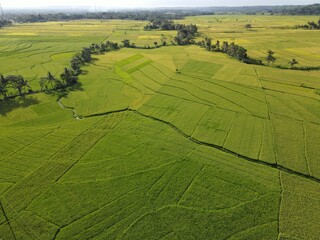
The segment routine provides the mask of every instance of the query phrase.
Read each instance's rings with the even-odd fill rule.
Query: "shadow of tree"
[[[5,116],[10,112],[18,108],[25,108],[32,105],[39,104],[39,102],[36,97],[30,96],[24,96],[22,97],[18,97],[10,99],[3,101],[0,100],[0,115]]]
[[[70,92],[77,91],[84,91],[83,87],[81,82],[79,82],[75,84],[66,88],[63,88],[59,89],[52,91],[54,90],[49,90],[44,93],[48,94],[52,96],[55,96],[57,99],[58,100],[62,98],[67,98]]]
[[[80,82],[77,83],[72,86],[68,87],[68,90],[71,91],[84,91],[83,86],[84,85]]]

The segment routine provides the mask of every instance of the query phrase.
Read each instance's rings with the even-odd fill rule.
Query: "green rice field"
[[[79,78],[81,89],[70,93],[57,101],[57,97],[49,94],[37,93],[0,102],[0,240],[117,239],[159,239],[163,240],[202,239],[307,239],[319,239],[320,233],[320,75],[319,71],[302,71],[244,64],[221,53],[209,52],[195,45],[185,46],[171,46],[152,49],[124,49],[94,56],[94,62],[83,67],[84,72]],[[176,31],[143,31],[146,22],[134,21],[88,21],[19,24],[0,30],[0,74],[22,74],[28,79],[33,89],[40,90],[39,79],[49,71],[58,76],[69,63],[74,54],[92,43],[129,39],[139,46],[152,45],[164,36],[170,41],[176,35]],[[267,49],[275,50],[279,65],[287,65],[291,58],[296,57],[302,66],[320,66],[320,36],[318,31],[289,28],[316,19],[311,16],[257,16],[217,15],[189,17],[178,22],[198,24],[200,32],[218,41],[232,40],[248,49],[249,56],[265,61]],[[251,23],[253,28],[249,30],[244,28],[245,23]],[[84,117],[76,120],[75,114]]]

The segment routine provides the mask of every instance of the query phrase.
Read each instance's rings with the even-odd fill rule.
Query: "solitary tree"
[[[158,46],[158,42],[155,41],[154,44],[155,48],[156,48],[160,47]]]
[[[299,64],[297,60],[294,58],[290,61],[289,62],[289,63],[292,69],[295,65]]]
[[[268,63],[269,66],[270,62],[274,63],[276,60],[276,58],[274,56],[275,52],[271,51],[273,50],[268,50],[266,60]]]

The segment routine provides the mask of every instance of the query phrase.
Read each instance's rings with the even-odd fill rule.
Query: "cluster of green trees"
[[[283,15],[320,15],[320,4],[318,3],[316,4],[308,5],[304,6],[300,6],[288,7],[284,6],[278,11],[276,11],[274,12]]]
[[[234,58],[238,59],[239,61],[243,61],[247,59],[248,59],[247,50],[241,46],[237,45],[233,42],[229,44],[227,41],[225,41],[222,43],[221,52],[225,53]]]
[[[179,29],[177,35],[174,40],[178,45],[186,45],[193,44],[195,43],[194,39],[197,34],[198,30],[198,27],[195,25],[192,24],[188,25],[181,25]]]
[[[204,48],[208,51],[220,52],[228,54],[231,57],[248,64],[253,64],[262,65],[261,61],[250,58],[247,54],[247,49],[241,46],[234,43],[234,42],[230,43],[226,41],[225,41],[221,44],[219,40],[216,41],[216,43],[212,43],[212,39],[206,36],[203,40],[198,42],[197,45]]]
[[[152,19],[149,24],[144,27],[145,30],[153,30],[157,29],[164,30],[181,30],[187,27],[185,26],[187,25],[183,24],[175,23],[173,20],[164,18],[158,18],[156,19]]]
[[[174,30],[178,31],[178,32],[172,44],[184,45],[193,44],[194,42],[194,38],[196,35],[198,31],[198,27],[197,26],[192,24],[188,25],[175,23],[174,21],[164,18],[155,18],[157,19],[152,19],[149,24],[144,27],[145,30],[153,30],[157,29],[164,30]],[[166,39],[162,37],[161,41],[163,46],[167,45]],[[155,45],[159,45],[156,42],[155,43]]]
[[[27,80],[24,79],[23,76],[19,75],[11,75],[5,76],[1,74],[0,77],[0,94],[4,100],[5,100],[10,97],[14,97],[19,95],[21,96],[29,92],[32,92],[31,88]]]
[[[0,29],[4,27],[9,26],[13,24],[13,22],[9,20],[0,20]]]
[[[122,43],[122,47],[129,48],[136,48],[136,47],[135,43],[130,43],[132,42],[128,39],[125,39],[121,41]]]
[[[87,19],[107,20],[114,19],[119,19],[126,20],[124,19],[133,20],[139,20],[154,21],[154,19],[182,19],[187,16],[207,14],[212,14],[212,12],[204,11],[183,10],[177,9],[172,9],[164,10],[158,9],[160,10],[156,10],[142,11],[143,10],[135,11],[119,11],[97,12],[92,12],[66,13],[53,13],[31,14],[22,14],[12,15],[11,18],[17,22],[37,22],[60,21],[65,21]]]
[[[314,30],[320,30],[320,18],[317,23],[313,22],[315,21],[309,22],[308,23],[304,25],[299,25],[295,27],[300,28]]]

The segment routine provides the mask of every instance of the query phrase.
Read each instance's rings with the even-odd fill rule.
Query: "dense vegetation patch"
[[[300,28],[312,30],[320,30],[320,18],[316,24],[314,21],[311,21],[304,25],[298,25],[295,27]]]
[[[207,51],[220,52],[227,54],[231,57],[243,62],[243,63],[252,64],[262,65],[261,61],[250,58],[247,54],[247,50],[243,47],[238,45],[233,42],[229,44],[229,43],[230,42],[224,41],[221,46],[219,39],[215,44],[212,44],[212,39],[208,37],[205,37],[204,40],[197,42],[197,46],[198,45],[206,49]]]

